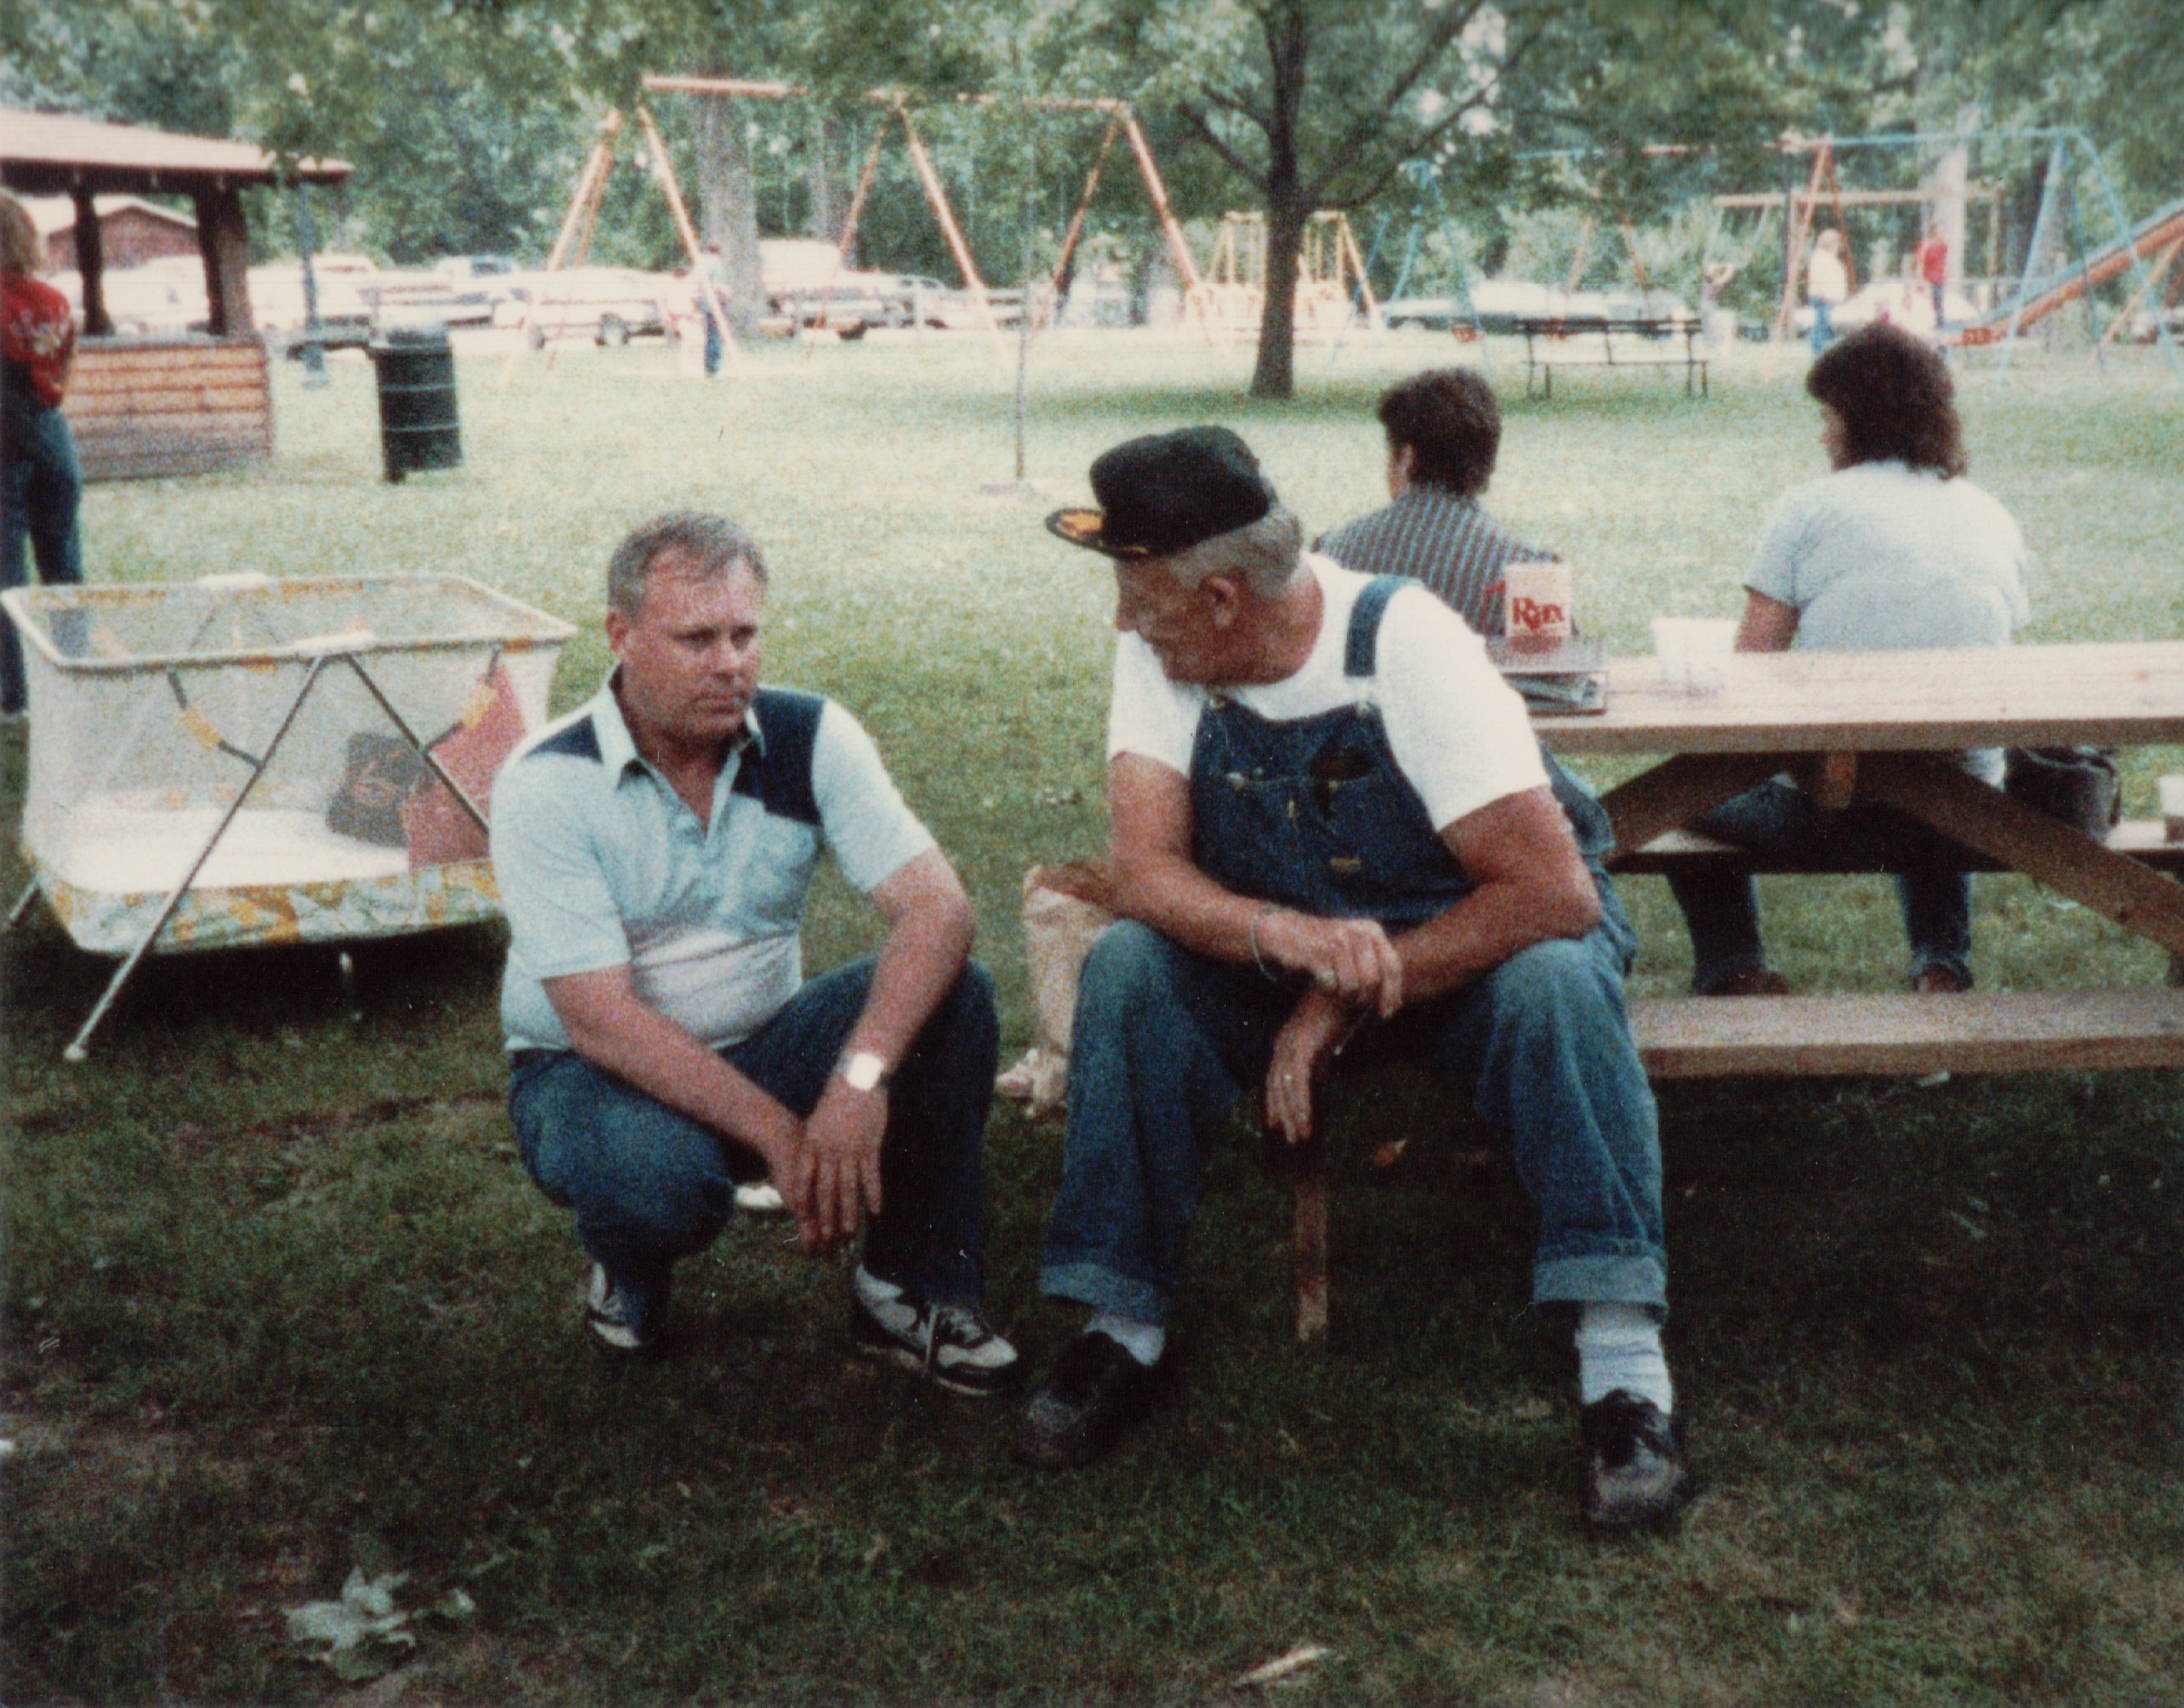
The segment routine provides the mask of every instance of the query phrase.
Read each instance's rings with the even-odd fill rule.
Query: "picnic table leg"
[[[1774,775],[1786,762],[1782,756],[1739,754],[1708,755],[1678,755],[1602,794],[1600,802],[1608,814],[1618,853],[1632,854],[1663,832],[1680,827],[1704,812]]]
[[[1305,1144],[1295,1156],[1295,1319],[1298,1341],[1309,1342],[1324,1336],[1329,1321],[1327,1269],[1328,1179],[1324,1142],[1316,1136]]]
[[[1861,766],[1858,791],[2029,877],[2177,955],[2184,954],[2184,887],[2065,823],[2036,812],[1947,762],[1917,755],[1866,755]]]

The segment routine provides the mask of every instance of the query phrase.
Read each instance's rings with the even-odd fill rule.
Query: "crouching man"
[[[526,1169],[551,1200],[574,1210],[577,1236],[592,1259],[588,1325],[604,1346],[632,1354],[658,1346],[676,1261],[706,1248],[730,1218],[738,1181],[771,1178],[811,1253],[836,1250],[869,1223],[850,1314],[856,1343],[957,1390],[987,1394],[1008,1385],[1017,1356],[981,1315],[982,1144],[998,1045],[990,984],[967,957],[975,926],[956,874],[899,795],[864,728],[831,700],[758,684],[766,569],[751,539],[719,517],[671,514],[641,527],[620,545],[609,566],[605,634],[617,665],[597,696],[532,740],[503,771],[494,790],[491,851],[512,936],[501,1005],[512,1058],[510,1112]],[[889,927],[879,954],[804,981],[799,925],[822,848],[875,905]]]
[[[1580,1368],[1584,1511],[1606,1527],[1655,1521],[1675,1510],[1686,1483],[1660,1334],[1666,1287],[1655,1108],[1628,1029],[1622,989],[1633,938],[1600,863],[1608,840],[1604,813],[1541,752],[1520,704],[1458,615],[1413,582],[1359,575],[1300,549],[1301,530],[1234,433],[1202,427],[1124,443],[1092,464],[1097,510],[1058,512],[1049,527],[1116,561],[1118,639],[1108,734],[1113,870],[1123,919],[1096,943],[1083,971],[1072,1030],[1063,1184],[1050,1221],[1040,1287],[1094,1313],[1022,1414],[1013,1449],[1037,1466],[1078,1465],[1100,1456],[1157,1394],[1204,1144],[1217,1135],[1245,1087],[1260,1087],[1268,1125],[1296,1143],[1314,1131],[1318,1086],[1334,1053],[1361,1021],[1407,1013],[1442,1078],[1468,1084],[1481,1116],[1507,1136],[1540,1221],[1532,1295],[1575,1316]]]

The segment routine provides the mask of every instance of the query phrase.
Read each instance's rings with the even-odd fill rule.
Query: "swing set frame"
[[[1019,103],[1040,111],[1084,111],[1107,115],[1107,123],[1061,242],[1061,253],[1037,304],[1023,304],[1032,332],[1052,317],[1116,140],[1125,139],[1190,304],[1212,338],[1208,289],[1168,199],[1168,190],[1135,110],[1126,100],[1034,96]],[[910,98],[898,90],[867,90],[862,98],[880,107],[880,120],[843,222],[816,325],[825,328],[832,287],[847,265],[889,137],[898,124],[917,181],[988,334],[1001,337],[992,293],[981,276],[942,178],[914,119]],[[650,108],[641,98],[635,105],[654,180],[660,185],[705,308],[721,329],[721,341],[738,368],[744,360],[685,202],[676,169]],[[623,123],[621,111],[610,111],[584,163],[545,270],[554,274],[588,252]],[[731,76],[649,75],[641,81],[646,94],[693,94],[707,98],[808,101],[813,92],[800,85]],[[529,348],[538,305],[525,311],[521,339],[508,363],[510,372]],[[1002,106],[1002,95],[958,94],[956,103],[972,107]]]

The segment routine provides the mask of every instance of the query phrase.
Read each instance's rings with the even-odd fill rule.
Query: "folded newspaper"
[[[1487,641],[1490,657],[1533,712],[1568,714],[1601,712],[1606,706],[1608,661],[1605,640],[1595,637],[1557,638],[1544,645],[1537,639],[1497,637]]]

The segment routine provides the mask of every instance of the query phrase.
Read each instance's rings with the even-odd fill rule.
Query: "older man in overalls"
[[[1610,838],[1601,807],[1546,756],[1475,634],[1420,585],[1364,577],[1300,550],[1301,530],[1234,433],[1203,427],[1126,442],[1092,465],[1097,509],[1058,512],[1050,528],[1116,561],[1118,640],[1108,737],[1113,868],[1123,919],[1098,941],[1084,969],[1072,1032],[1064,1180],[1050,1224],[1040,1287],[1094,1313],[1027,1407],[1013,1445],[1018,1459],[1050,1468],[1090,1463],[1147,1410],[1165,1384],[1167,1326],[1200,1186],[1200,1156],[1246,1086],[1261,1085],[1268,1126],[1295,1143],[1312,1136],[1318,1085],[1337,1050],[1362,1022],[1395,1023],[1418,1035],[1440,1077],[1469,1087],[1481,1117],[1507,1137],[1540,1221],[1532,1294],[1577,1320],[1585,1515],[1606,1528],[1658,1521],[1680,1504],[1687,1482],[1660,1333],[1666,1287],[1655,1108],[1628,1028],[1622,989],[1633,938],[1602,865]]]

